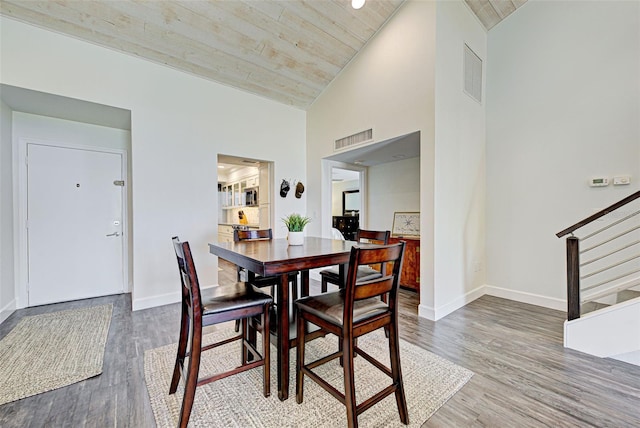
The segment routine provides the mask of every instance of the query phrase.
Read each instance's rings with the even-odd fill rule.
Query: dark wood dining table
[[[305,237],[303,245],[289,246],[287,239],[277,239],[257,241],[223,242],[209,243],[210,253],[262,276],[280,275],[280,284],[276,287],[277,311],[277,335],[276,339],[277,353],[277,365],[278,395],[279,399],[284,401],[288,398],[289,380],[290,349],[295,346],[295,329],[290,328],[289,308],[290,304],[288,273],[300,271],[302,295],[308,295],[309,289],[309,270],[334,265],[340,265],[340,274],[344,277],[344,266],[348,263],[351,249],[357,242],[314,237]]]

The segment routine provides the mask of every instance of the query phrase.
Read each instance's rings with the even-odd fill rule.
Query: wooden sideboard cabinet
[[[401,241],[406,241],[402,272],[400,280],[400,286],[408,288],[419,293],[420,289],[420,238],[402,238],[392,237],[388,239],[390,244],[397,243]]]
[[[359,227],[359,216],[333,216],[333,228],[335,228],[341,232],[346,240],[355,240],[356,233]]]

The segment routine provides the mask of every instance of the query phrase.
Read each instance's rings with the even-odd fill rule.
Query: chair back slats
[[[358,229],[356,233],[355,241],[363,245],[387,245],[390,237],[390,231],[381,231]],[[327,292],[328,283],[335,284],[342,289],[345,278],[340,278],[338,269],[333,268],[324,270],[320,272],[321,278],[321,293]],[[362,262],[360,272],[362,277],[366,278],[373,274],[375,270],[384,274],[387,271],[386,262]]]
[[[353,302],[364,299],[387,294],[389,299],[388,303],[391,307],[395,307],[396,302],[405,244],[403,241],[397,244],[378,246],[356,246],[352,247],[350,257],[349,268],[347,274],[347,280],[345,288],[345,298],[344,315],[345,325],[350,324],[347,320],[353,320]],[[370,264],[373,263],[387,263],[392,264],[392,269],[390,274],[373,280],[358,282],[357,277],[358,266],[362,264]]]
[[[390,237],[390,231],[381,231],[358,229],[356,235],[356,241],[360,243],[367,243],[379,245],[387,245]],[[370,265],[370,267],[380,271],[384,273],[387,270],[386,263],[366,262],[361,262],[362,265]]]
[[[383,251],[376,251],[385,248],[383,244],[373,245],[363,244],[358,246],[358,248],[372,250],[370,251],[364,251],[359,253],[358,265],[365,265],[384,262],[390,262],[396,260],[396,256],[395,252]]]
[[[354,301],[361,300],[381,295],[388,293],[393,290],[394,276],[385,276],[387,277],[380,278],[363,283],[359,283],[356,288],[355,286]]]
[[[248,230],[234,230],[234,242],[237,242],[247,240],[272,240],[272,229],[250,229]]]
[[[200,307],[201,300],[199,283],[189,243],[187,242],[180,242],[179,237],[172,237],[173,242],[179,269],[183,296],[189,295],[187,301],[193,309]]]
[[[366,242],[376,244],[387,245],[390,235],[390,231],[378,231],[370,230],[358,229],[356,235],[356,242],[362,243]]]

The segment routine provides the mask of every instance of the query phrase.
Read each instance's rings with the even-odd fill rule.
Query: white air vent
[[[480,103],[482,99],[482,61],[468,45],[464,44],[464,92]]]
[[[369,129],[340,139],[335,140],[334,147],[334,151],[336,151],[349,147],[362,144],[373,140],[372,129]]]

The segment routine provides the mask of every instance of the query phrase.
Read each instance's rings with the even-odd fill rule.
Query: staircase
[[[558,233],[558,237],[569,235],[566,240],[567,250],[567,292],[568,318],[565,324],[564,342],[566,347],[601,357],[613,358],[640,366],[640,195],[639,191]]]
[[[597,301],[590,301],[585,303],[581,305],[581,317],[591,312],[608,307],[621,303],[640,297],[640,291],[630,290],[623,290],[623,291],[607,296],[611,298],[604,298]]]

